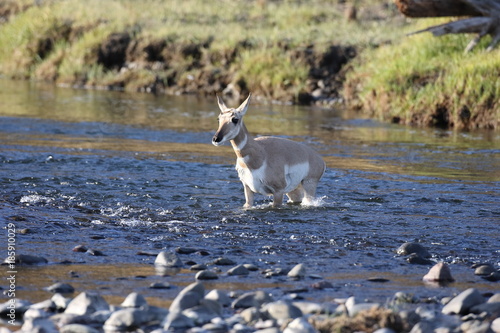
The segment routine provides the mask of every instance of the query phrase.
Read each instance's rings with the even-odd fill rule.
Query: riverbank
[[[64,86],[174,94],[198,94],[213,95],[220,92],[237,100],[251,92],[263,102],[314,104],[327,107],[345,106],[381,120],[413,125],[461,128],[498,128],[500,118],[498,64],[497,50],[483,55],[480,50],[465,56],[461,54],[466,38],[435,38],[429,35],[407,38],[406,33],[417,30],[418,22],[406,20],[391,2],[360,1],[354,6],[344,2],[314,1],[304,3],[260,1],[252,2],[220,2],[216,5],[198,0],[170,3],[147,3],[119,0],[105,2],[45,1],[38,6],[32,1],[3,1],[0,13],[3,22],[0,37],[0,74],[14,78],[49,81]],[[474,65],[461,66],[465,61]]]

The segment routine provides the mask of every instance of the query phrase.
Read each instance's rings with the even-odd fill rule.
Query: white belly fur
[[[279,190],[284,193],[288,193],[296,189],[309,172],[309,163],[306,162],[290,166],[288,165],[284,165],[284,169],[280,170],[276,170],[276,172],[270,172],[267,176],[267,163],[264,163],[259,169],[251,170],[246,167],[241,167],[245,164],[243,159],[238,159],[236,165],[236,169],[238,173],[240,180],[250,188],[252,192],[267,195],[274,194],[269,192]],[[282,171],[286,181],[286,185],[284,189],[272,189],[266,184],[275,183],[271,180],[265,177],[283,177]]]

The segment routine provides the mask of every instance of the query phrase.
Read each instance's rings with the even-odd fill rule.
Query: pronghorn
[[[264,137],[252,138],[243,122],[243,117],[247,111],[250,98],[250,94],[245,101],[236,109],[226,107],[223,100],[217,95],[220,110],[218,130],[213,137],[212,142],[216,147],[229,140],[237,156],[236,167],[239,177],[243,184],[246,202],[244,208],[253,207],[254,193],[273,196],[273,207],[281,206],[285,193],[291,202],[309,204],[314,198],[318,183],[326,168],[325,162],[319,154],[306,145],[279,137]]]

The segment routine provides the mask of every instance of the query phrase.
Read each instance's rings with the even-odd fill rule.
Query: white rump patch
[[[285,174],[286,186],[284,193],[290,192],[297,188],[302,181],[308,175],[309,171],[309,162],[305,162],[290,166],[286,164],[284,170]]]

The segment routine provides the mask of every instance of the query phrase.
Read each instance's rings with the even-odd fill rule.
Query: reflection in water
[[[31,83],[0,81],[0,211],[5,220],[15,222],[18,229],[28,229],[27,233],[18,235],[20,252],[41,255],[49,259],[50,265],[23,268],[20,276],[22,297],[38,300],[48,297],[43,288],[59,281],[72,283],[77,290],[98,289],[118,305],[131,290],[142,292],[151,304],[168,304],[181,287],[194,280],[194,273],[186,269],[193,263],[211,264],[218,257],[228,257],[239,263],[252,263],[261,269],[290,268],[301,261],[306,264],[308,272],[333,282],[334,288],[326,292],[310,290],[304,297],[319,300],[354,295],[383,299],[399,289],[431,295],[436,291],[422,286],[421,279],[429,267],[408,264],[404,257],[395,256],[395,249],[405,241],[419,241],[433,254],[433,260],[448,262],[457,281],[452,287],[460,289],[473,286],[495,291],[499,286],[475,276],[469,266],[478,262],[498,263],[499,218],[500,145],[499,134],[492,132],[456,132],[407,128],[358,119],[342,112],[313,108],[252,104],[246,119],[248,129],[257,135],[283,135],[310,145],[323,155],[329,168],[318,188],[321,204],[311,208],[288,206],[281,209],[268,209],[269,199],[258,197],[258,209],[242,210],[244,199],[234,166],[234,153],[230,146],[218,148],[212,146],[211,139],[217,125],[217,107],[214,99],[126,94],[119,92],[73,90]],[[277,294],[315,282],[313,278],[295,283],[282,276],[269,279],[257,271],[247,279],[226,276],[227,267],[218,267],[220,278],[210,286],[239,291],[261,287]],[[139,256],[138,251],[172,251],[181,246],[195,247],[207,255],[193,254],[180,256],[186,266],[177,274],[166,277],[157,276],[153,266],[154,256]],[[174,287],[158,294],[147,287],[154,281],[169,281]],[[106,256],[95,256],[71,251],[80,244],[102,251]],[[373,275],[386,277],[390,283],[376,284],[365,280]]]

